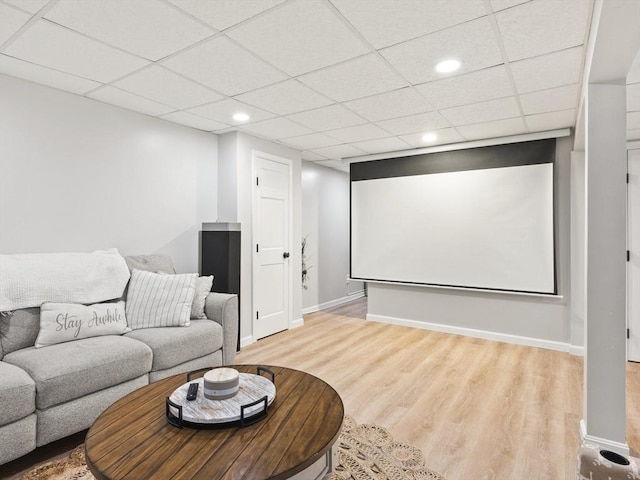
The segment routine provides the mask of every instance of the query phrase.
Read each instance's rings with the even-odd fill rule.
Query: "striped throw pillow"
[[[195,292],[195,285],[198,274],[160,274],[141,270],[133,269],[128,289],[126,304],[126,316],[129,327],[133,330],[137,329],[157,327],[189,326],[191,308]]]

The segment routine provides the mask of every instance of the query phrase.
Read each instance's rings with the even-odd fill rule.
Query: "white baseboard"
[[[569,352],[571,355],[580,356],[584,357],[584,347],[582,346],[573,345],[569,345]]]
[[[501,342],[516,344],[559,351],[568,352],[570,346],[566,343],[554,341],[501,333],[440,324],[372,314],[367,314],[366,319],[373,322],[385,323],[416,328],[466,336]]]
[[[254,343],[255,343],[255,341],[253,335],[249,335],[249,336],[242,337],[240,340],[240,347],[241,349]],[[300,319],[296,319],[292,322],[290,327],[291,329],[300,327],[304,325],[304,321],[303,318],[298,318]]]
[[[584,419],[581,419],[580,424],[580,431],[583,445],[585,443],[597,446],[603,449],[609,450],[628,457],[630,456],[630,450],[628,444],[610,440],[587,434],[586,429],[586,423]]]
[[[363,297],[365,293],[363,289],[362,291],[355,292],[344,297],[327,302],[314,306],[308,307],[302,309],[302,315],[312,313],[328,308],[340,305],[354,300]]]

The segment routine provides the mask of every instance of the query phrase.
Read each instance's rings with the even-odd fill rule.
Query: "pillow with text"
[[[40,307],[40,330],[35,343],[36,348],[97,336],[110,335],[120,335],[131,330],[128,326],[125,314],[125,301],[88,305],[46,302]]]

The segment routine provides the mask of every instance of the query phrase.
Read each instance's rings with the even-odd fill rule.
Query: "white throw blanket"
[[[118,298],[122,295],[130,275],[125,259],[113,248],[89,253],[57,253],[0,255],[0,312],[32,307],[37,307],[46,302],[92,304]]]

